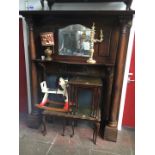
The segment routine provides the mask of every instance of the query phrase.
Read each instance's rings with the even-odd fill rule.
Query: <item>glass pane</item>
[[[58,35],[59,41],[59,45],[58,43],[59,49],[59,55],[77,56],[84,56],[88,57],[89,56],[90,44],[90,31],[92,31],[88,28],[79,24],[74,24],[76,25],[71,25],[61,29],[59,29]]]
[[[92,91],[86,90],[80,90],[78,96],[78,114],[81,114],[86,116],[90,116],[91,115],[91,111],[92,97]]]

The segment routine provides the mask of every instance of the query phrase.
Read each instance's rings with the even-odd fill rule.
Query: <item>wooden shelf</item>
[[[39,63],[54,63],[67,64],[76,65],[80,65],[95,66],[113,66],[113,64],[106,64],[100,63],[90,64],[86,62],[80,62],[76,61],[72,62],[74,61],[70,61],[56,60],[52,60],[50,61],[48,60],[34,59],[33,58],[32,62]]]
[[[61,11],[51,10],[43,11],[41,10],[37,11],[39,10],[34,10],[32,11],[19,11],[19,14],[25,16],[25,17],[28,16],[32,15],[32,16],[34,15],[35,16],[39,15],[37,16],[52,15],[68,15],[73,16],[77,15],[86,16],[84,15],[88,16],[92,16],[90,15],[95,16],[93,15],[97,16],[95,15],[101,16],[99,15],[104,16],[102,15],[114,16],[123,15],[121,14],[126,15],[132,15],[136,12],[133,10],[107,10],[101,11],[93,10],[89,10],[85,11],[84,9],[84,11],[82,10],[76,11],[78,10],[74,11],[69,11],[71,10],[67,11],[68,10],[64,11],[66,10]]]

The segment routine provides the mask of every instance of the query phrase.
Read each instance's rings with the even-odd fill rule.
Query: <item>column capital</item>
[[[133,16],[129,15],[128,16],[124,15],[120,15],[119,18],[119,22],[121,26],[121,27],[125,27],[123,26],[130,28],[132,26],[132,22]]]
[[[25,20],[28,26],[30,31],[33,31],[34,23],[33,24],[33,19],[30,17],[25,17]]]

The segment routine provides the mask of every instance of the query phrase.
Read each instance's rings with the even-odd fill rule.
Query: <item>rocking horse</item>
[[[69,111],[68,98],[68,94],[67,90],[68,84],[68,80],[66,80],[61,77],[60,76],[58,84],[62,89],[62,90],[58,88],[55,90],[53,90],[47,87],[46,81],[41,82],[40,84],[42,93],[44,93],[44,95],[42,100],[38,105],[37,103],[36,107],[46,110],[54,111],[59,112],[67,112]],[[56,94],[60,95],[60,94],[64,96],[65,97],[65,101],[64,103],[53,101],[48,99],[49,94]],[[47,103],[52,104],[62,105],[64,107],[62,108],[58,108],[46,106]]]

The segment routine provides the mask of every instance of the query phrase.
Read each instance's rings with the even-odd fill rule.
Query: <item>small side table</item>
[[[93,140],[96,145],[96,140],[98,132],[99,132],[100,124],[100,102],[101,96],[102,84],[102,80],[99,78],[81,77],[76,77],[71,79],[70,79],[68,83],[69,85],[69,106],[71,110],[72,108],[73,115],[78,115],[78,111],[79,107],[78,100],[79,91],[83,89],[86,89],[91,91],[92,93],[92,101],[91,105],[90,114],[89,115],[84,113],[80,115],[82,116],[81,117],[85,116],[86,118],[86,120],[90,120],[90,118],[93,118],[93,122],[95,123],[95,127],[93,136]]]

